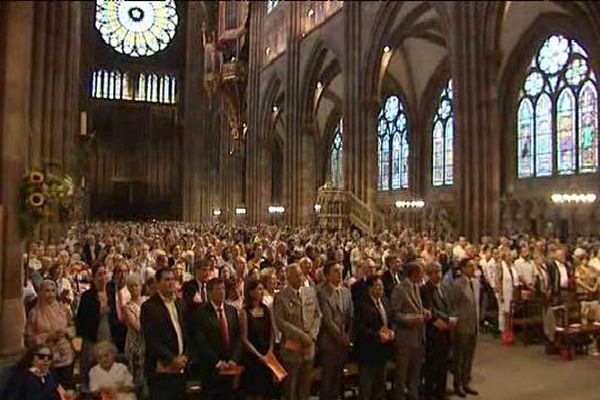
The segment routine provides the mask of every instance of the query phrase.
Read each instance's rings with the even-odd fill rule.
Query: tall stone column
[[[202,24],[206,17],[203,12],[202,5],[198,2],[189,2],[187,13],[187,32],[185,76],[185,88],[183,101],[184,117],[183,148],[183,185],[182,192],[183,218],[187,221],[200,222],[204,218],[208,216],[207,211],[210,207],[210,192],[209,188],[210,176],[207,170],[208,161],[204,143],[208,124],[206,110],[208,106],[204,88],[204,47],[202,41]]]
[[[28,148],[30,89],[32,58],[32,47],[34,24],[34,2],[6,2],[0,7],[0,125],[2,162],[0,166],[1,187],[0,198],[0,363],[21,353],[24,347],[23,339],[25,319],[25,314],[22,299],[22,280],[21,255],[24,247],[19,228],[19,190],[21,177],[26,166],[26,156]]]
[[[73,145],[79,122],[79,89],[80,75],[79,54],[81,31],[80,3],[75,2],[35,2],[33,6],[34,10],[34,21],[33,60],[30,117],[31,121],[29,162],[31,166],[45,167],[54,172],[70,172],[73,167]]]
[[[302,179],[303,134],[301,127],[302,119],[300,113],[302,103],[300,85],[300,22],[301,4],[297,2],[290,2],[289,7],[290,12],[289,19],[289,33],[287,46],[285,94],[285,116],[287,129],[284,150],[284,179],[286,183],[285,192],[286,219],[289,224],[294,225],[300,224],[300,216],[302,204],[301,198],[305,183]]]
[[[500,145],[497,103],[497,70],[496,65],[497,57],[496,32],[495,25],[497,21],[494,2],[472,2],[449,5],[451,14],[450,57],[454,89],[454,100],[457,134],[457,167],[456,185],[459,232],[477,240],[482,234],[497,234],[499,230],[500,214],[500,176],[501,166],[499,149]]]
[[[345,183],[346,189],[373,208],[376,204],[377,186],[377,138],[375,130],[376,107],[376,103],[365,97],[365,86],[362,43],[363,7],[360,2],[346,2],[343,7],[345,36],[344,66],[343,70],[345,87],[343,106],[344,130],[344,151],[346,159],[344,163]]]
[[[246,155],[247,159],[246,168],[246,203],[250,220],[255,223],[263,220],[266,216],[265,206],[266,198],[264,189],[266,178],[269,172],[265,165],[263,144],[267,128],[261,125],[260,86],[260,74],[262,62],[262,54],[261,47],[262,43],[263,17],[265,13],[265,2],[249,2],[250,21],[249,26],[249,55],[248,76],[247,97],[248,101],[247,108],[247,115],[248,131],[246,141]]]

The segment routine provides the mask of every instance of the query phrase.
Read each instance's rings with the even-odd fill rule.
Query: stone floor
[[[473,380],[473,387],[479,391],[480,396],[468,396],[467,399],[490,400],[600,400],[600,357],[592,356],[576,356],[572,362],[564,361],[558,356],[551,356],[545,355],[541,346],[525,346],[518,344],[512,347],[504,347],[499,345],[498,341],[486,336],[482,336],[478,344]]]

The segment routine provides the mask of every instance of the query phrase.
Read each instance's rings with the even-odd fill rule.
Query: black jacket
[[[100,319],[100,302],[98,296],[98,291],[93,285],[91,288],[84,292],[81,296],[75,320],[77,335],[81,337],[85,340],[94,343],[97,341],[97,335]]]
[[[190,338],[193,350],[194,362],[201,367],[200,374],[209,382],[217,378],[218,372],[216,365],[220,360],[227,361],[232,360],[239,364],[241,359],[242,351],[242,343],[240,337],[238,312],[234,307],[227,304],[223,305],[227,321],[229,336],[229,348],[225,347],[220,327],[220,321],[214,308],[211,302],[207,302],[198,307],[192,312],[190,326]]]
[[[383,325],[381,315],[373,300],[367,295],[355,308],[355,316],[354,320],[355,332],[355,355],[359,364],[374,365],[384,365],[392,352],[392,342],[383,344],[379,339],[379,331]],[[392,314],[388,300],[382,296],[382,302],[387,315],[388,323],[388,328],[392,329],[390,325]]]
[[[396,282],[393,275],[391,270],[387,270],[382,274],[382,279],[384,286],[385,295],[388,300],[390,300],[392,291],[397,284],[402,281],[403,277],[400,271],[395,272],[396,276],[397,276],[398,282]]]
[[[141,311],[140,320],[145,340],[146,349],[145,358],[146,376],[150,376],[155,373],[158,361],[165,365],[171,364],[174,358],[178,356],[178,343],[177,334],[170,317],[168,310],[159,294],[157,293],[141,305]],[[180,328],[183,338],[184,354],[187,346],[187,338],[183,315],[184,315],[184,305],[180,299],[176,299],[175,303],[177,310]]]

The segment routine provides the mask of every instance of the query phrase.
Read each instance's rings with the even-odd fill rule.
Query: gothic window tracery
[[[97,0],[96,5],[95,25],[105,42],[118,52],[133,57],[150,56],[166,48],[173,38],[178,24],[178,15],[174,0],[153,1]]]
[[[532,60],[520,92],[517,110],[517,169],[519,178],[538,177],[594,173],[598,171],[598,82],[595,74],[591,67],[588,54],[576,40],[559,35],[553,35],[544,41]]]
[[[450,79],[439,97],[438,108],[433,120],[432,137],[432,180],[433,186],[453,185],[453,154],[454,132],[454,117],[452,95],[452,80]]]
[[[177,100],[176,95],[176,77],[171,75],[152,73],[140,73],[133,76],[128,72],[122,73],[119,71],[109,71],[102,69],[93,72],[91,80],[91,97],[100,99],[117,100],[130,100],[166,104],[175,104]]]
[[[401,100],[398,96],[392,95],[387,98],[379,113],[377,121],[379,173],[378,180],[378,189],[383,191],[388,190],[395,190],[408,188],[408,162],[409,150],[407,138],[408,133],[407,116]]]
[[[330,151],[330,177],[332,186],[336,188],[343,188],[344,181],[343,172],[343,120],[341,117],[337,123]]]

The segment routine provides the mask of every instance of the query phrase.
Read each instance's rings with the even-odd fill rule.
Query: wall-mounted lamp
[[[313,208],[314,208],[314,209],[316,213],[320,213],[322,207],[321,204],[317,203],[316,203]]]
[[[316,86],[318,90],[320,90],[324,87],[323,86],[322,82],[318,81],[320,82],[317,82]]]
[[[276,206],[272,205],[274,206],[269,206],[268,209],[269,214],[276,214],[280,215],[284,213],[285,211],[285,207],[281,206]]]
[[[596,194],[592,193],[583,194],[581,193],[553,193],[551,197],[552,202],[556,204],[590,204],[595,202],[597,198]]]
[[[273,113],[277,113],[279,111],[279,107],[275,105],[272,107],[272,109]]]
[[[398,200],[400,201],[396,201],[395,206],[398,208],[417,208],[419,209],[424,207],[426,203],[422,200],[416,200],[402,201]]]
[[[239,216],[246,215],[247,211],[248,210],[244,207],[236,207],[235,210],[235,215]]]
[[[308,10],[307,15],[309,17],[313,17],[315,13],[314,8],[313,10],[312,8]]]
[[[386,45],[383,49],[383,52],[387,54],[388,53],[392,50],[391,49],[390,47]]]
[[[222,212],[219,208],[215,208],[214,210],[213,208],[212,215],[216,217],[221,216]]]

